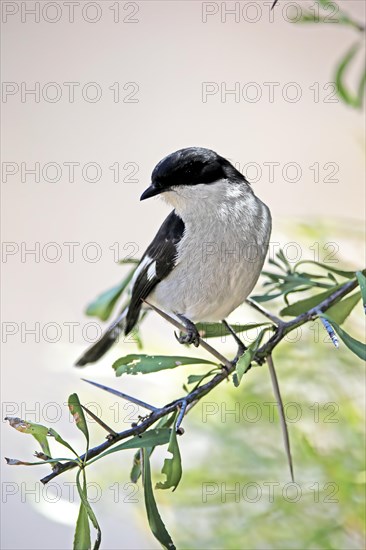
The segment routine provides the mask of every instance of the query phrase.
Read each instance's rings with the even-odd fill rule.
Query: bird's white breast
[[[224,180],[211,185],[199,185],[170,192],[169,202],[175,206],[177,214],[181,216],[185,224],[184,236],[178,245],[177,263],[174,269],[164,280],[160,282],[149,297],[150,301],[167,312],[182,314],[194,322],[203,321],[218,321],[226,317],[245,300],[254,287],[261,271],[267,251],[271,227],[271,217],[268,209],[253,193],[249,187],[244,184],[229,185]]]

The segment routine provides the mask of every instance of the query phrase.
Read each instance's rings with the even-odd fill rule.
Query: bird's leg
[[[234,338],[238,346],[238,350],[236,355],[234,359],[231,361],[233,365],[237,365],[236,364],[241,356],[246,350],[247,349],[245,345],[233,329],[227,322],[225,319],[221,321],[223,324],[230,333]]]
[[[176,314],[182,322],[187,330],[186,334],[181,333],[178,337],[175,332],[174,334],[179,343],[184,344],[191,344],[193,343],[195,347],[199,346],[200,335],[194,323],[182,315],[180,314]]]

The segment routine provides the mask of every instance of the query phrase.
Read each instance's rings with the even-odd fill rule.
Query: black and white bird
[[[130,303],[103,335],[99,341],[88,349],[76,363],[79,367],[94,362],[102,357],[123,332],[126,336],[137,324],[144,299],[182,322],[189,332],[179,337],[180,342],[198,345],[199,335],[194,323],[222,321],[246,299],[258,280],[268,248],[271,230],[271,217],[269,209],[254,193],[247,179],[226,159],[209,149],[197,147],[191,147],[176,151],[159,162],[153,171],[151,184],[141,196],[141,200],[160,195],[174,208],[165,220],[137,266],[131,285],[132,289]]]

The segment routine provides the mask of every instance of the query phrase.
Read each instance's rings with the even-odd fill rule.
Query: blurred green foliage
[[[212,392],[191,414],[185,425],[191,441],[181,443],[184,474],[178,493],[169,503],[177,524],[170,523],[178,548],[223,549],[361,549],[365,548],[365,520],[364,385],[364,363],[345,349],[335,350],[329,342],[325,345],[323,331],[307,326],[301,332],[301,340],[293,343],[285,343],[277,348],[275,356],[290,434],[295,471],[295,486],[290,482],[276,408],[266,366],[251,369],[237,391],[229,384]],[[193,459],[195,441],[203,439],[205,452],[200,451]]]

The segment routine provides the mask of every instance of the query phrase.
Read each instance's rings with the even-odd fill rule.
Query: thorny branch
[[[192,405],[197,402],[225,380],[235,369],[235,365],[223,356],[204,340],[200,339],[200,345],[210,353],[226,367],[206,383],[196,388],[185,396],[151,412],[151,414],[137,425],[116,434],[110,434],[105,442],[91,449],[86,453],[80,456],[82,462],[95,458],[117,442],[143,433],[158,420],[181,407],[183,401],[188,405]],[[314,319],[327,310],[358,286],[357,280],[353,280],[346,283],[315,307],[305,312],[288,322],[277,319],[274,335],[255,353],[254,360],[261,365],[271,355],[273,350],[283,339],[288,333]],[[41,483],[45,484],[66,471],[74,468],[80,464],[77,460],[64,463],[58,463],[50,474],[41,479]],[[163,313],[164,318],[182,331],[186,331],[185,327]],[[268,313],[255,305],[255,309],[268,317]],[[248,305],[252,305],[252,301],[248,301]],[[156,310],[161,314],[160,310]]]

